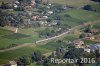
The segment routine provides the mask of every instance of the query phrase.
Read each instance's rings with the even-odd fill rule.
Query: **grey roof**
[[[90,45],[90,49],[95,50],[100,50],[100,43],[96,44],[94,44]]]

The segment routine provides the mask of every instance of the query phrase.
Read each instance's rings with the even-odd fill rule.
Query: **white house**
[[[84,51],[90,53],[91,50],[88,48],[84,48]]]
[[[9,61],[10,66],[17,66],[17,63],[14,61]]]
[[[14,8],[17,8],[19,6],[15,4],[14,3]]]
[[[53,11],[49,11],[46,13],[50,14],[53,14]]]

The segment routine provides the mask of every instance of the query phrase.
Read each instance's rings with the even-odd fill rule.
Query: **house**
[[[14,3],[14,8],[17,8],[19,6],[15,4]]]
[[[26,5],[25,8],[26,10],[31,11],[33,9],[31,5]]]
[[[38,20],[39,18],[39,16],[32,16],[32,20]]]
[[[20,2],[16,0],[14,3],[16,4],[20,4]]]
[[[43,18],[47,19],[49,17],[47,16],[43,16]]]
[[[96,29],[91,29],[90,32],[93,33],[97,33],[100,32]]]
[[[74,40],[73,43],[76,48],[83,48],[84,43],[85,42],[80,39],[77,40]]]
[[[98,44],[93,44],[89,46],[90,50],[94,52],[97,50],[99,50],[99,54],[100,52],[100,43],[96,43]]]
[[[24,20],[24,25],[27,26],[31,25],[31,20],[26,17]]]
[[[40,21],[39,23],[42,25],[47,25],[47,21]]]
[[[49,11],[46,13],[50,14],[53,14],[53,11]]]
[[[17,62],[13,60],[14,61],[9,61],[9,63],[4,66],[17,66]]]
[[[36,4],[35,1],[36,0],[31,0],[32,3],[30,4],[33,6]]]
[[[12,66],[17,66],[17,62],[13,61],[9,61],[9,64]]]
[[[56,26],[58,24],[58,20],[53,20],[53,21],[48,23],[48,26]]]
[[[90,48],[84,48],[84,52],[86,52],[90,53],[91,52]]]
[[[84,48],[84,52],[86,52],[90,53],[91,51],[89,47],[89,45],[86,45]]]
[[[85,37],[87,39],[91,40],[95,39],[93,34],[89,33],[87,33]]]

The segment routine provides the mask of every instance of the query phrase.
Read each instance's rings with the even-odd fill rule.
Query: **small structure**
[[[20,2],[16,0],[14,3],[16,4],[20,4]]]
[[[91,29],[90,32],[93,33],[97,33],[100,32],[96,29]]]
[[[93,34],[89,33],[87,33],[85,37],[87,39],[91,40],[95,39]]]
[[[84,52],[86,52],[90,53],[91,51],[89,47],[89,45],[86,45],[85,49],[84,47]]]
[[[26,10],[31,11],[33,9],[31,5],[26,5],[25,8]]]
[[[19,6],[15,4],[14,3],[14,8],[17,8]]]
[[[12,65],[10,66],[17,66],[17,63],[14,61],[10,61],[8,62]]]
[[[49,11],[46,13],[50,14],[53,14],[53,11]]]
[[[9,64],[5,65],[8,66],[17,66],[17,62],[13,61],[9,61]]]
[[[32,16],[32,20],[38,20],[39,18],[39,16]]]
[[[84,43],[85,42],[80,39],[77,40],[74,40],[73,43],[76,48],[83,48]]]
[[[33,6],[36,4],[35,1],[36,0],[31,0],[32,3],[30,4]]]
[[[15,33],[19,32],[18,31],[18,28],[15,28]]]

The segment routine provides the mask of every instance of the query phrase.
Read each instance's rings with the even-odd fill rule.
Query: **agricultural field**
[[[85,22],[97,20],[100,18],[100,13],[98,13],[90,11],[79,9],[73,9],[71,10],[70,10],[61,14],[62,15],[67,14],[71,16],[73,18],[78,19],[82,21],[83,20]]]
[[[9,47],[13,44],[18,45],[26,43],[30,43],[34,42],[39,39],[39,38],[38,34],[33,31],[35,30],[31,28],[27,29],[20,29],[19,28],[18,33],[15,33],[11,31],[7,30],[1,28],[0,31],[0,48],[5,48]]]
[[[34,27],[28,28],[18,28],[18,32],[16,33],[14,33],[14,29],[16,28],[12,27],[6,26],[4,27],[0,27],[0,49],[4,49],[13,47],[14,45],[14,47],[19,45],[19,46],[26,43],[30,43],[32,44],[25,47],[20,48],[0,53],[0,64],[4,64],[11,60],[16,60],[20,57],[25,56],[23,55],[28,56],[32,55],[34,51],[39,51],[43,54],[54,51],[55,50],[60,47],[65,46],[63,47],[68,48],[68,46],[67,41],[71,41],[79,39],[79,34],[70,34],[61,39],[63,42],[52,40],[54,41],[48,42],[46,45],[45,43],[36,45],[35,42],[44,38],[40,38],[40,36],[38,32],[42,31],[46,28],[48,27],[32,28]],[[61,17],[61,24],[70,26],[72,28],[81,24],[82,25],[83,23],[90,22],[95,22],[95,21],[100,19],[100,12],[99,14],[100,10],[100,3],[95,2],[88,0],[83,1],[85,0],[50,0],[50,3],[56,4],[60,4],[67,5],[72,7],[76,7],[74,8],[72,8],[68,10],[65,10],[57,14],[58,15]],[[83,10],[82,7],[86,5],[91,5],[96,11],[97,12],[93,11]],[[95,41],[82,39],[85,43],[85,45],[93,44],[97,43]],[[93,26],[94,29],[100,29],[100,22],[95,24]],[[51,19],[55,20],[56,15],[54,14],[53,13]],[[5,0],[5,1],[10,2],[14,1],[12,0]],[[36,64],[34,63],[32,64],[30,65],[32,66],[36,66]],[[52,29],[54,28],[50,27],[48,28]],[[12,11],[11,13],[16,13]],[[4,0],[0,0],[0,1],[4,1]]]
[[[0,2],[12,3],[12,2],[16,0],[0,0]]]
[[[96,3],[95,3],[89,0],[84,0],[86,1],[82,0],[50,0],[50,3],[62,4],[71,6],[78,7],[83,7],[84,5],[91,4],[98,4]]]
[[[93,25],[94,30],[95,29],[96,29],[100,30],[100,22]]]
[[[11,60],[11,59],[18,59],[20,57],[24,55],[26,55],[26,56],[32,55],[32,54],[34,51],[40,51],[43,55],[45,53],[51,52],[57,49],[55,49],[64,46],[65,48],[67,48],[67,44],[64,43],[59,43],[54,41],[53,42],[49,42],[48,44],[45,44],[45,45],[36,45],[34,44],[26,47],[23,47],[24,48],[16,49],[16,50],[11,50],[11,51],[3,52],[3,53],[0,53],[0,64],[2,64],[8,62],[9,60]],[[4,60],[3,62],[2,60]],[[52,49],[51,49],[52,48]],[[2,62],[1,61],[2,61]]]

